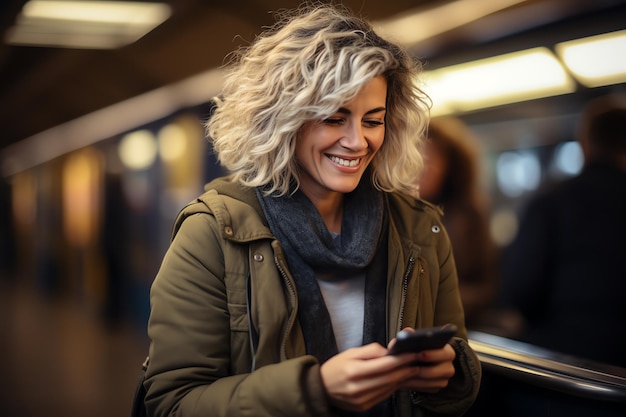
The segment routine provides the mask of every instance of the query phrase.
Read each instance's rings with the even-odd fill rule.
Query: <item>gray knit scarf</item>
[[[386,267],[386,245],[381,247],[385,250],[377,251],[383,237],[386,242],[386,233],[381,233],[383,228],[383,195],[371,185],[368,176],[363,179],[356,190],[344,196],[344,211],[340,239],[335,239],[327,229],[321,216],[311,201],[300,190],[290,196],[279,197],[264,196],[261,189],[257,189],[257,194],[271,230],[283,247],[289,268],[295,280],[299,302],[299,317],[305,338],[308,353],[315,355],[322,362],[338,352],[329,315],[316,279],[316,273],[330,272],[332,276],[346,275],[366,270],[366,286],[364,342],[376,341],[385,344],[384,296],[386,289]],[[377,263],[377,282],[373,282],[369,266],[378,252],[384,253],[384,259]],[[371,292],[375,287],[382,291],[375,296]],[[375,330],[381,335],[374,335],[373,322],[379,323]],[[373,313],[377,316],[376,320],[369,316]]]
[[[384,346],[386,342],[386,297],[387,245],[387,220],[384,214],[384,202],[383,193],[375,190],[366,174],[356,189],[344,196],[344,211],[340,239],[335,239],[327,229],[318,211],[311,201],[300,191],[288,196],[280,197],[264,196],[260,188],[256,191],[271,231],[282,244],[290,271],[296,283],[299,306],[298,315],[305,341],[307,353],[316,356],[322,363],[338,352],[329,314],[316,278],[316,273],[330,272],[332,277],[364,270],[366,275],[364,307],[363,344],[377,342]],[[389,399],[366,412],[360,413],[335,410],[335,415],[345,417],[384,417],[390,415],[391,404]]]

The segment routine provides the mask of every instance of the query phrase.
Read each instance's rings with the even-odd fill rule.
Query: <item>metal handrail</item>
[[[469,331],[469,344],[476,352],[484,368],[494,373],[539,387],[549,389],[571,395],[604,401],[619,402],[626,402],[626,368],[614,366],[556,352],[510,339],[486,333],[475,331]]]

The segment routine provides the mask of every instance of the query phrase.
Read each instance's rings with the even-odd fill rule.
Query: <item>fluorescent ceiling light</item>
[[[107,1],[69,1],[31,0],[25,4],[17,20],[16,25],[7,32],[6,42],[10,44],[21,45],[101,49],[118,48],[136,41],[169,18],[171,11],[169,5],[158,3]]]
[[[575,88],[575,83],[552,53],[547,48],[540,47],[498,56],[425,72],[424,77],[425,82],[424,89],[433,100],[433,115],[462,112],[573,92]]]
[[[414,44],[429,38],[472,22],[499,11],[526,1],[528,0],[456,0],[438,7],[426,9],[420,8],[408,13],[386,20],[375,22],[373,26],[377,32],[391,38],[396,42],[406,46]]]
[[[626,30],[619,31],[560,43],[555,46],[556,52],[574,76],[584,85],[588,87],[595,87],[626,82]]]
[[[6,147],[0,150],[0,174],[9,177],[55,158],[120,134],[168,116],[181,109],[197,106],[219,93],[224,79],[224,70],[220,68],[209,70],[179,82],[162,87],[85,115],[29,137]]]

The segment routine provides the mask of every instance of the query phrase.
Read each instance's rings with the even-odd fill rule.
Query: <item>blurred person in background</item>
[[[585,163],[581,174],[546,189],[529,201],[522,215],[518,235],[507,250],[502,287],[502,296],[505,303],[520,312],[525,321],[520,340],[564,353],[619,366],[626,367],[626,339],[623,334],[626,324],[626,214],[626,96],[605,96],[591,101],[582,113],[578,133],[578,139],[583,151]]]
[[[378,36],[367,23],[339,7],[319,6],[288,12],[238,56],[206,128],[220,162],[232,174],[206,185],[207,192],[181,212],[176,224],[176,232],[151,289],[151,312],[148,328],[151,344],[145,383],[148,415],[161,417],[186,415],[237,416],[461,416],[477,397],[481,375],[480,362],[468,343],[452,250],[437,208],[413,197],[415,172],[421,169],[420,141],[428,119],[429,99],[416,85],[421,67],[405,51]],[[388,345],[400,329],[436,326],[453,323],[459,331],[443,348],[389,356]]]
[[[456,117],[434,117],[429,124],[425,152],[425,168],[419,179],[419,196],[441,207],[444,213],[442,219],[450,237],[459,277],[459,286],[468,328],[477,329],[483,326],[493,326],[495,317],[490,317],[489,311],[494,305],[498,281],[498,250],[491,236],[489,226],[489,199],[480,184],[480,166],[479,143],[465,123]]]

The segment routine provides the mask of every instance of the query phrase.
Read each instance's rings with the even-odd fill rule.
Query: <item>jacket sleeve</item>
[[[437,269],[439,273],[432,276],[437,278],[438,284],[431,287],[435,288],[434,319],[434,324],[452,323],[456,324],[458,328],[457,334],[450,343],[457,355],[454,362],[455,370],[455,375],[450,379],[447,387],[433,395],[418,394],[412,396],[413,403],[426,410],[426,415],[441,416],[459,416],[466,412],[474,402],[479,392],[482,370],[480,362],[476,354],[468,344],[467,331],[465,324],[464,313],[459,290],[457,272],[449,238],[446,230],[442,227],[442,233],[438,234],[436,249]]]
[[[231,370],[236,367],[233,362],[240,358],[241,352],[231,352],[232,329],[227,290],[224,280],[224,261],[220,235],[213,217],[206,214],[196,214],[185,219],[165,255],[150,292],[151,311],[148,327],[148,334],[151,340],[149,365],[146,374],[146,407],[150,417],[179,416],[191,417],[222,416],[304,416],[327,415],[328,407],[319,372],[319,364],[312,356],[304,356],[260,368],[251,373],[236,374]]]
[[[450,342],[456,353],[456,357],[454,362],[455,370],[455,374],[449,382],[448,386],[436,394],[432,395],[414,396],[412,401],[417,404],[421,403],[424,408],[433,413],[427,415],[446,416],[460,416],[466,412],[473,404],[479,393],[482,370],[479,359],[466,340],[462,338],[456,337]]]

